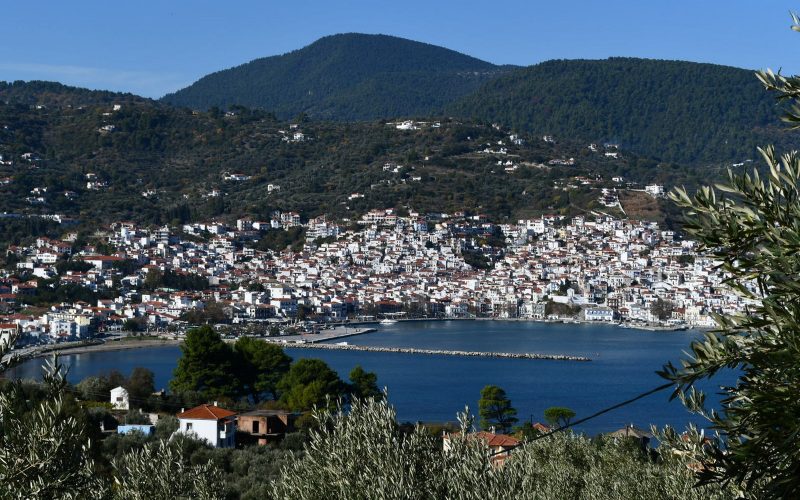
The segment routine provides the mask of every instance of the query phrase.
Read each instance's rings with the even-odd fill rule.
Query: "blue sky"
[[[466,0],[344,1],[320,0],[271,1],[141,0],[134,1],[13,1],[4,1],[0,13],[0,80],[53,80],[84,87],[132,92],[154,98],[183,87],[206,74],[260,57],[284,53],[304,46],[325,35],[347,32],[383,33],[440,45],[495,63],[527,65],[555,58],[600,58],[626,56],[701,61],[755,69],[768,67],[790,73],[800,73],[800,62],[795,57],[800,47],[800,34],[789,31],[789,9],[800,9],[800,4],[773,0],[670,0],[666,1],[632,0],[584,1],[580,0],[491,2]]]

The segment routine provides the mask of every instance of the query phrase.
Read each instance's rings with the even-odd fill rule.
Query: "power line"
[[[588,416],[567,424],[535,437],[527,439],[510,448],[514,449],[518,448],[560,432],[593,419],[604,414],[625,406],[658,392],[668,388],[673,387],[674,384],[670,382],[659,386],[645,392],[641,393],[634,397],[598,411]],[[508,453],[509,449],[490,453],[489,457],[505,453]]]

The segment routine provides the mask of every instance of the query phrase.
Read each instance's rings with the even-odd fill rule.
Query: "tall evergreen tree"
[[[302,411],[309,410],[315,406],[327,406],[326,398],[331,398],[332,402],[343,393],[344,385],[337,373],[332,370],[326,363],[318,359],[302,359],[295,362],[289,371],[279,383],[278,389],[281,394],[280,401],[285,407],[295,411]]]
[[[366,372],[359,364],[353,368],[349,374],[350,384],[350,392],[352,396],[360,399],[371,398],[381,399],[383,395],[377,384],[377,375],[373,372]]]
[[[242,337],[234,344],[234,350],[239,360],[237,364],[237,372],[239,380],[247,394],[257,403],[265,397],[271,397],[277,400],[277,386],[283,376],[289,371],[291,359],[278,345],[249,337]]]
[[[233,350],[226,344],[212,327],[205,326],[188,331],[184,342],[181,346],[182,355],[174,372],[174,377],[170,384],[173,391],[177,392],[196,391],[209,398],[216,397],[236,397],[241,391],[241,385],[236,376],[236,366]]]
[[[499,433],[507,433],[518,420],[516,416],[517,410],[511,406],[511,402],[502,388],[494,385],[487,385],[481,391],[481,397],[479,401],[479,413],[481,421],[481,425],[485,430],[494,427]]]

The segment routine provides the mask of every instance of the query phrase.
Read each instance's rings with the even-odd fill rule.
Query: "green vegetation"
[[[517,416],[517,411],[511,404],[510,400],[503,389],[497,386],[491,385],[487,385],[481,391],[481,396],[479,400],[479,413],[481,420],[481,425],[484,429],[495,428],[496,432],[501,433],[506,433],[510,432],[513,426],[518,420]]]
[[[575,417],[575,412],[569,408],[563,407],[549,407],[544,412],[544,416],[547,422],[555,426],[563,427],[569,425],[571,419]]]
[[[797,140],[797,135],[782,132],[775,127],[775,119],[779,113],[774,104],[759,88],[752,71],[716,65],[687,62],[621,58],[612,58],[605,60],[553,60],[511,72],[490,81],[477,91],[451,106],[449,110],[457,116],[489,120],[538,135],[551,134],[558,140],[579,139],[589,142],[620,144],[623,148],[664,161],[706,163],[726,160],[738,162],[754,158],[756,146],[768,140],[788,145]]]
[[[465,262],[471,266],[475,269],[479,269],[483,270],[492,268],[488,258],[482,253],[478,251],[474,250],[462,250],[462,256]]]
[[[344,393],[344,385],[339,376],[322,361],[317,359],[301,359],[294,363],[279,383],[278,388],[281,394],[279,402],[283,406],[290,410],[299,411],[309,410],[316,406],[323,407],[334,403],[337,397]]]
[[[346,383],[325,363],[318,359],[301,359],[293,362],[280,346],[250,337],[241,337],[233,344],[227,344],[212,327],[206,325],[189,331],[181,347],[182,353],[170,384],[176,398],[181,401],[221,399],[236,405],[237,401],[246,405],[267,402],[292,411],[305,412],[316,406],[320,407],[333,404],[340,399],[348,400],[353,397],[383,397],[377,385],[377,376],[356,365],[350,373],[350,383]],[[123,377],[112,372],[115,382]],[[155,403],[150,406],[157,409],[159,404]]]
[[[366,372],[360,365],[356,365],[349,374],[349,378],[351,383],[351,392],[353,398],[364,399],[370,398],[375,399],[381,399],[384,395],[377,386],[377,374],[370,372]]]
[[[237,363],[238,377],[244,387],[244,391],[256,403],[268,396],[275,400],[278,396],[277,386],[281,379],[289,370],[292,359],[285,354],[280,346],[248,337],[242,337],[235,343],[233,349],[240,359]]]
[[[472,428],[469,418],[461,417],[461,432],[449,435],[449,448],[443,452],[440,435],[434,436],[419,426],[406,432],[397,425],[394,410],[387,402],[355,401],[346,415],[342,410],[316,412],[319,425],[310,435],[311,444],[304,454],[293,461],[271,488],[273,498],[367,499],[380,498],[558,498],[585,499],[616,498],[634,499],[720,499],[734,497],[733,488],[714,485],[698,487],[687,458],[669,453],[652,456],[625,442],[600,438],[596,440],[565,433],[537,441],[515,451],[502,466],[493,466],[488,449],[482,441],[466,437]]]
[[[166,96],[161,100],[173,105],[205,110],[215,107],[224,108],[239,105],[272,111],[285,120],[302,114],[312,119],[359,120],[401,116],[430,115],[441,111],[446,104],[477,89],[479,85],[507,69],[444,48],[385,35],[341,34],[322,38],[307,47],[283,55],[257,59],[246,64],[207,75],[188,87]]]
[[[651,304],[650,309],[651,314],[657,318],[661,321],[664,321],[672,317],[672,314],[675,308],[674,302],[660,298],[659,298]]]
[[[149,445],[139,451],[126,451],[113,461],[99,455],[91,437],[98,434],[99,421],[93,420],[91,410],[83,409],[68,392],[63,370],[57,359],[45,366],[43,377],[45,383],[31,386],[18,381],[4,382],[0,388],[0,498],[91,498],[126,499],[153,498],[153,492],[168,493],[175,498],[221,498],[222,483],[220,471],[208,463],[194,464],[184,459],[180,440],[169,443],[163,441]],[[0,346],[0,356],[6,353],[5,346]],[[1,372],[12,363],[4,363]]]
[[[234,352],[211,327],[206,325],[188,332],[181,347],[182,354],[174,371],[174,377],[170,383],[171,389],[178,393],[193,391],[201,394],[207,398],[224,397],[235,397],[242,391],[243,386],[236,376],[241,360],[236,357]]]
[[[165,288],[177,290],[203,290],[209,288],[208,279],[196,274],[181,274],[169,269],[164,272],[157,269],[150,269],[145,278],[143,285],[143,289],[151,291],[161,288]]]
[[[116,111],[87,91],[61,87],[45,92],[37,83],[0,86],[0,152],[5,159],[0,171],[0,212],[11,214],[0,218],[0,244],[19,243],[40,235],[59,237],[72,230],[81,235],[75,246],[90,243],[89,237],[101,224],[128,220],[147,225],[173,225],[215,218],[230,222],[241,216],[267,221],[275,210],[299,212],[304,219],[323,215],[353,221],[372,208],[454,213],[460,211],[483,214],[500,223],[544,213],[573,215],[596,209],[608,210],[598,203],[599,188],[617,186],[610,179],[619,175],[632,182],[694,185],[718,171],[718,164],[697,168],[661,163],[624,151],[621,159],[590,152],[584,143],[565,138],[552,145],[531,134],[520,134],[524,144],[510,144],[508,135],[514,130],[499,130],[487,124],[441,118],[439,127],[424,126],[418,130],[398,130],[384,122],[344,123],[308,122],[299,125],[307,140],[293,143],[291,126],[263,112],[237,108],[232,116],[213,112],[193,113],[150,101],[119,95],[122,108]],[[297,249],[305,237],[300,229],[263,231],[257,244],[262,249],[282,250],[288,246]],[[647,196],[637,202],[642,214],[662,220],[676,215],[661,203]],[[43,103],[51,102],[56,91],[63,92],[71,107],[54,104],[39,107],[28,104],[38,88]],[[74,219],[62,225],[39,216],[55,213]],[[479,243],[502,247],[501,234],[482,239]],[[551,159],[575,158],[573,166],[547,165]],[[41,202],[30,203],[31,191],[46,187]],[[508,154],[477,153],[490,147],[498,150],[500,140]],[[497,161],[517,163],[518,169],[508,173]],[[589,186],[573,179],[577,176],[599,180]],[[225,180],[230,173],[240,173],[248,180]],[[173,287],[197,287],[177,280]],[[101,131],[105,125],[115,125],[113,131]],[[154,279],[153,286],[171,286]],[[365,197],[349,199],[354,192]],[[111,248],[97,248],[108,255]]]
[[[539,136],[550,134],[561,140],[579,139],[586,142],[621,144],[625,149],[665,161],[701,164],[726,160],[738,162],[753,157],[757,145],[768,140],[789,145],[798,135],[780,133],[773,124],[778,112],[753,79],[751,70],[691,62],[620,58],[601,60],[554,60],[523,68],[497,66],[439,47],[383,35],[344,34],[325,37],[304,48],[283,55],[264,58],[205,76],[193,85],[161,99],[165,102],[194,109],[229,108],[239,105],[271,111],[286,120],[301,114],[315,120],[355,121],[420,116],[448,115],[494,122]]]
[[[708,441],[695,428],[686,436],[678,436],[668,428],[659,438],[701,463],[700,478],[703,483],[737,484],[754,498],[791,498],[800,495],[800,419],[800,315],[800,259],[796,250],[800,245],[800,155],[795,151],[779,157],[771,145],[761,151],[769,172],[762,177],[759,173],[738,175],[730,172],[726,183],[702,188],[692,197],[683,189],[675,190],[670,197],[686,211],[686,231],[702,244],[702,249],[720,262],[730,290],[751,303],[747,315],[716,315],[717,328],[691,344],[691,355],[677,366],[668,363],[660,374],[676,384],[676,393],[690,410],[706,417],[719,434]],[[792,105],[783,119],[796,128],[800,120],[800,77],[786,77],[763,71],[759,76],[764,86]],[[725,368],[738,370],[739,378],[735,384],[721,388],[721,410],[706,409],[704,394],[694,387],[698,381],[712,377]],[[800,32],[800,19],[793,15],[793,29]]]
[[[126,381],[123,385],[128,392],[130,398],[133,402],[133,406],[137,406],[135,401],[143,401],[151,397],[155,391],[154,373],[148,369],[140,367],[135,367]]]
[[[305,228],[299,227],[291,227],[287,229],[274,229],[268,230],[255,246],[258,250],[263,250],[282,251],[290,247],[294,251],[299,251],[305,243]]]

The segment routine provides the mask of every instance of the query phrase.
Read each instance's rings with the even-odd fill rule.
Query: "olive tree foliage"
[[[431,476],[427,468],[433,465],[429,444],[421,434],[414,433],[406,440],[397,431],[393,410],[388,404],[372,406],[359,400],[353,400],[349,417],[345,415],[341,406],[334,411],[314,410],[313,415],[318,424],[318,430],[312,430],[305,459],[293,462],[284,472],[282,480],[275,485],[273,493],[274,498],[318,499],[329,498],[369,498],[370,492],[375,492],[376,486],[385,492],[379,498],[402,498],[395,489],[400,483],[410,490],[432,487],[425,481]],[[371,448],[374,452],[364,453]]]
[[[725,281],[729,289],[749,305],[742,315],[715,315],[717,328],[692,344],[690,356],[677,366],[667,364],[661,374],[676,383],[676,391],[689,409],[706,417],[722,438],[707,441],[694,429],[681,439],[672,432],[663,437],[678,450],[693,454],[702,465],[700,476],[702,482],[734,483],[749,495],[765,498],[795,498],[800,496],[800,242],[800,156],[794,151],[779,157],[771,146],[760,150],[767,168],[765,174],[728,174],[727,183],[702,188],[691,197],[683,188],[671,193],[671,198],[685,211],[687,232],[701,243],[701,249],[716,260],[727,277]],[[784,77],[765,70],[758,75],[766,87],[792,103],[784,120],[800,128],[800,77]],[[693,386],[697,381],[712,377],[725,367],[740,370],[735,386],[722,388],[723,397],[719,411],[704,406],[704,395]],[[800,32],[800,20],[793,16],[795,30]]]
[[[349,414],[341,409],[314,412],[320,424],[313,434],[304,454],[287,466],[272,488],[273,498],[318,499],[430,499],[451,498],[468,499],[499,498],[541,499],[562,498],[587,499],[618,498],[659,499],[701,499],[732,498],[732,492],[717,485],[694,487],[695,479],[683,456],[670,454],[655,461],[636,447],[620,441],[595,441],[569,433],[560,433],[516,449],[501,467],[494,463],[483,440],[472,437],[472,419],[465,413],[459,416],[462,431],[449,435],[447,450],[443,449],[442,436],[433,436],[420,426],[408,433],[402,433],[396,422],[394,409],[384,400],[353,400]]]
[[[13,383],[0,394],[0,498],[90,498],[102,495],[103,486],[94,473],[94,464],[88,453],[91,443],[84,436],[83,424],[65,411],[65,394],[66,380],[57,358],[45,363],[43,378],[48,398],[27,412],[23,393],[19,381]]]
[[[91,454],[92,442],[87,438],[84,422],[75,417],[75,400],[67,390],[66,373],[57,356],[46,360],[43,370],[43,383],[46,393],[42,401],[27,401],[20,381],[13,381],[0,392],[0,498],[53,499],[73,499],[110,498],[127,499],[150,498],[190,498],[209,499],[222,498],[221,490],[223,483],[220,472],[209,464],[189,466],[180,458],[180,449],[175,445],[160,441],[146,446],[142,450],[130,452],[113,462],[113,473],[116,483],[113,487],[98,471]],[[0,374],[20,360],[5,356],[15,338],[7,345],[0,345]],[[169,492],[170,496],[164,496],[162,492]]]
[[[193,466],[186,464],[179,443],[169,443],[162,440],[147,444],[140,449],[134,450],[113,461],[115,471],[114,498],[121,500],[146,500],[157,498],[211,500],[224,497],[224,483],[222,471],[210,463]]]

